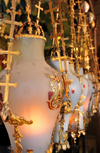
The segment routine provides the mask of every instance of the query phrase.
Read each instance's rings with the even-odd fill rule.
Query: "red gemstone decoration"
[[[3,106],[3,102],[1,100],[0,102],[0,112],[2,110]]]
[[[73,87],[72,92],[73,95],[75,91],[75,90]]]
[[[83,88],[85,88],[85,85],[83,83]]]
[[[48,99],[50,100],[53,95],[53,91],[49,91],[51,92],[48,92]]]

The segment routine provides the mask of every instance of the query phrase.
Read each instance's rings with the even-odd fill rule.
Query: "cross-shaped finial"
[[[8,63],[7,64],[6,70],[7,68],[7,70],[11,70],[12,56],[12,55],[16,54],[14,55],[19,55],[21,53],[18,51],[14,52],[13,50],[12,52],[12,43],[8,42],[8,50],[1,50],[0,48],[0,54],[3,55],[3,54],[7,54],[7,61],[3,61],[4,64]]]
[[[15,24],[16,25],[22,26],[22,23],[20,22],[16,22],[15,20],[15,16],[16,14],[20,15],[21,13],[15,11],[16,1],[17,0],[12,0],[12,5],[11,10],[7,9],[7,13],[10,13],[11,15],[11,21],[4,19],[3,18],[3,22],[11,25],[10,30],[10,36],[6,36],[6,38],[9,38],[12,43],[14,31]]]
[[[8,100],[9,92],[9,87],[13,87],[16,88],[18,86],[17,83],[12,83],[8,82],[10,81],[10,74],[6,74],[5,77],[6,75],[6,82],[4,83],[0,83],[0,86],[4,86],[5,88],[4,100],[3,103],[9,104]]]
[[[31,21],[30,17],[31,11],[30,7],[27,3],[26,10],[26,11],[28,14],[27,20],[30,22]]]
[[[80,10],[80,4],[83,2],[81,0],[77,0],[76,3],[78,3],[78,6]]]
[[[38,10],[38,13],[36,22],[38,25],[39,21],[40,15],[40,10],[43,11],[43,8],[41,6],[41,1],[39,1],[39,5],[35,5],[35,6]]]
[[[27,4],[26,9],[27,14],[28,13],[27,19],[29,26],[28,28],[29,34],[32,34],[32,30],[33,32],[32,28],[32,24],[30,16],[31,12],[30,6]]]

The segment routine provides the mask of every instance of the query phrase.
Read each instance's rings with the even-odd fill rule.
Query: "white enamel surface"
[[[82,95],[85,95],[83,96],[87,97],[88,91],[89,91],[88,82],[86,78],[85,77],[81,77],[82,93]],[[79,130],[85,129],[84,128],[83,119],[83,115],[79,117]],[[84,105],[82,105],[81,107],[80,105],[79,111],[82,112],[83,112],[83,109]],[[80,75],[83,75],[83,68],[80,68]],[[85,98],[84,98],[80,101],[82,102],[86,100],[87,99]]]
[[[76,77],[77,75],[77,74],[74,68],[74,65],[73,64],[69,64],[69,68],[72,74],[73,73]]]
[[[89,23],[92,23],[94,19],[94,14],[91,12],[89,12]]]
[[[84,76],[83,78],[83,68],[80,68],[79,70],[80,72],[81,77],[82,75],[81,79],[81,83],[82,95],[87,96],[88,92],[88,83],[86,79],[85,78]],[[79,130],[80,130],[84,129],[83,118],[83,116],[80,116],[79,119]],[[78,118],[78,114],[76,112],[76,115],[72,115],[74,114],[72,114],[71,118],[74,117],[72,120],[72,124],[71,125],[71,120],[70,122],[71,126],[75,127],[74,128],[71,129],[75,130],[73,129],[76,128],[74,129],[78,128],[76,127],[77,125],[73,120],[75,117],[76,116],[76,118]],[[76,75],[74,68],[74,65],[71,65],[70,68],[71,72],[73,72],[77,77],[77,73]],[[79,111],[82,112],[83,112],[83,106],[84,105],[80,106]],[[84,98],[80,101],[82,102],[85,101],[86,98]],[[75,126],[75,125],[76,125],[76,126]]]
[[[68,79],[72,79],[73,80],[70,86],[69,87],[70,92],[69,95],[72,105],[72,111],[73,111],[80,98],[81,94],[81,85],[78,78],[72,73],[71,74],[70,68],[68,72],[69,76],[68,74]],[[72,93],[72,89],[76,90],[74,91],[76,92]],[[68,66],[69,68],[69,63],[67,60]]]
[[[87,88],[89,88],[88,92],[84,105],[83,109],[84,111],[84,116],[86,116],[86,111],[87,113],[90,102],[90,97],[92,96],[93,90],[93,86],[92,82],[88,79],[88,74],[86,74],[84,75],[88,82],[89,87]]]
[[[10,82],[14,83],[17,82],[18,86],[15,90],[12,86],[10,89],[9,100],[10,104],[9,105],[13,113],[25,118],[25,119],[29,120],[33,120],[33,124],[31,125],[27,125],[25,124],[19,127],[20,133],[24,136],[21,140],[21,143],[24,149],[23,152],[25,153],[28,148],[33,149],[35,153],[45,153],[47,149],[48,149],[51,142],[51,137],[53,128],[55,124],[56,118],[58,114],[59,109],[53,110],[49,109],[47,102],[48,100],[48,92],[51,91],[50,82],[51,81],[49,77],[47,77],[46,73],[51,74],[49,75],[54,76],[53,71],[57,74],[59,73],[56,71],[47,64],[44,59],[44,41],[43,39],[33,38],[19,38],[14,40],[13,49],[14,51],[18,50],[22,53],[18,56],[14,56]],[[5,123],[8,132],[10,137],[12,148],[15,149],[15,146],[14,139],[12,136],[14,133],[14,128],[13,126],[8,124],[9,123]],[[54,84],[54,85],[58,90],[58,85],[57,80]]]
[[[53,142],[59,143],[59,134],[60,126],[59,122],[57,123],[56,124],[55,129],[53,137]],[[71,114],[70,113],[64,116],[66,117],[63,119],[65,119],[64,126],[64,130],[63,134],[66,133],[64,132],[68,130],[69,122],[69,121]],[[63,143],[64,140],[62,136],[61,140]]]

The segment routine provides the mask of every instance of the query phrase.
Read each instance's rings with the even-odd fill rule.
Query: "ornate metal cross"
[[[27,19],[30,23],[31,20],[30,17],[31,11],[32,10],[28,8],[30,7],[27,3],[26,10],[27,14],[28,13]]]
[[[9,87],[13,87],[16,88],[18,86],[17,83],[9,83],[10,77],[11,74],[5,74],[6,78],[6,82],[5,83],[1,83],[0,81],[0,86],[5,86],[5,90],[4,99],[3,103],[5,104],[9,104],[8,99],[9,91]]]
[[[57,6],[53,8],[52,7],[52,2],[50,0],[49,5],[50,10],[49,8],[49,10],[45,10],[44,12],[46,15],[49,11],[51,15],[51,19],[53,27],[53,31],[54,35],[49,38],[52,38],[50,39],[55,38],[55,42],[56,44],[57,50],[59,50],[59,46],[57,37],[60,36],[61,36],[61,32],[57,33],[56,24],[55,19],[54,21],[54,16],[53,11],[58,9],[58,6]]]
[[[57,10],[58,6],[57,6],[53,8],[52,7],[52,2],[51,1],[47,4],[49,4],[49,8],[51,8],[49,10],[45,10],[44,12],[46,15],[49,11],[51,15],[52,24],[54,27],[55,22],[53,12],[55,10]]]
[[[78,0],[75,2],[78,3],[78,6],[80,10],[80,3],[81,5],[82,1]]]
[[[35,5],[36,8],[38,8],[38,13],[36,22],[38,25],[39,21],[40,15],[40,10],[43,11],[43,8],[39,6],[41,6],[41,1],[39,1],[39,5]]]
[[[13,39],[14,29],[15,25],[23,26],[22,25],[22,23],[20,22],[16,22],[15,20],[15,16],[16,14],[21,15],[21,13],[15,11],[15,9],[16,3],[15,5],[16,0],[12,0],[12,6],[10,11],[8,8],[7,13],[10,13],[11,15],[11,21],[4,19],[3,22],[11,25],[10,31],[10,35],[5,37],[5,38],[9,38],[11,42]]]
[[[7,61],[4,60],[3,63],[6,64],[7,62],[7,67],[6,68],[7,70],[11,70],[11,68],[12,56],[10,55],[19,55],[21,53],[18,51],[14,51],[16,52],[12,51],[12,43],[10,42],[8,42],[8,50],[1,50],[0,48],[0,54],[7,54]]]

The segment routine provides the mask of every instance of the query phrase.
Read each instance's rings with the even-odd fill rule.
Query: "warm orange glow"
[[[83,109],[85,111],[89,110],[88,109],[90,99],[88,97],[85,101]]]
[[[51,126],[49,122],[49,118],[47,117],[45,112],[44,109],[40,108],[36,108],[38,107],[34,108],[31,108],[27,116],[27,119],[32,119],[33,120],[33,124],[31,125],[24,125],[21,127],[19,127],[23,130],[21,131],[27,135],[30,135],[28,134],[33,135],[37,135],[42,134],[50,129],[50,125],[51,127],[52,125]],[[24,111],[23,116],[26,116],[26,112],[25,113]]]
[[[74,121],[75,118],[78,118],[78,114],[76,113],[72,113],[72,114],[69,121],[69,126],[72,126],[70,128],[70,132],[75,132],[77,129],[77,122]]]

